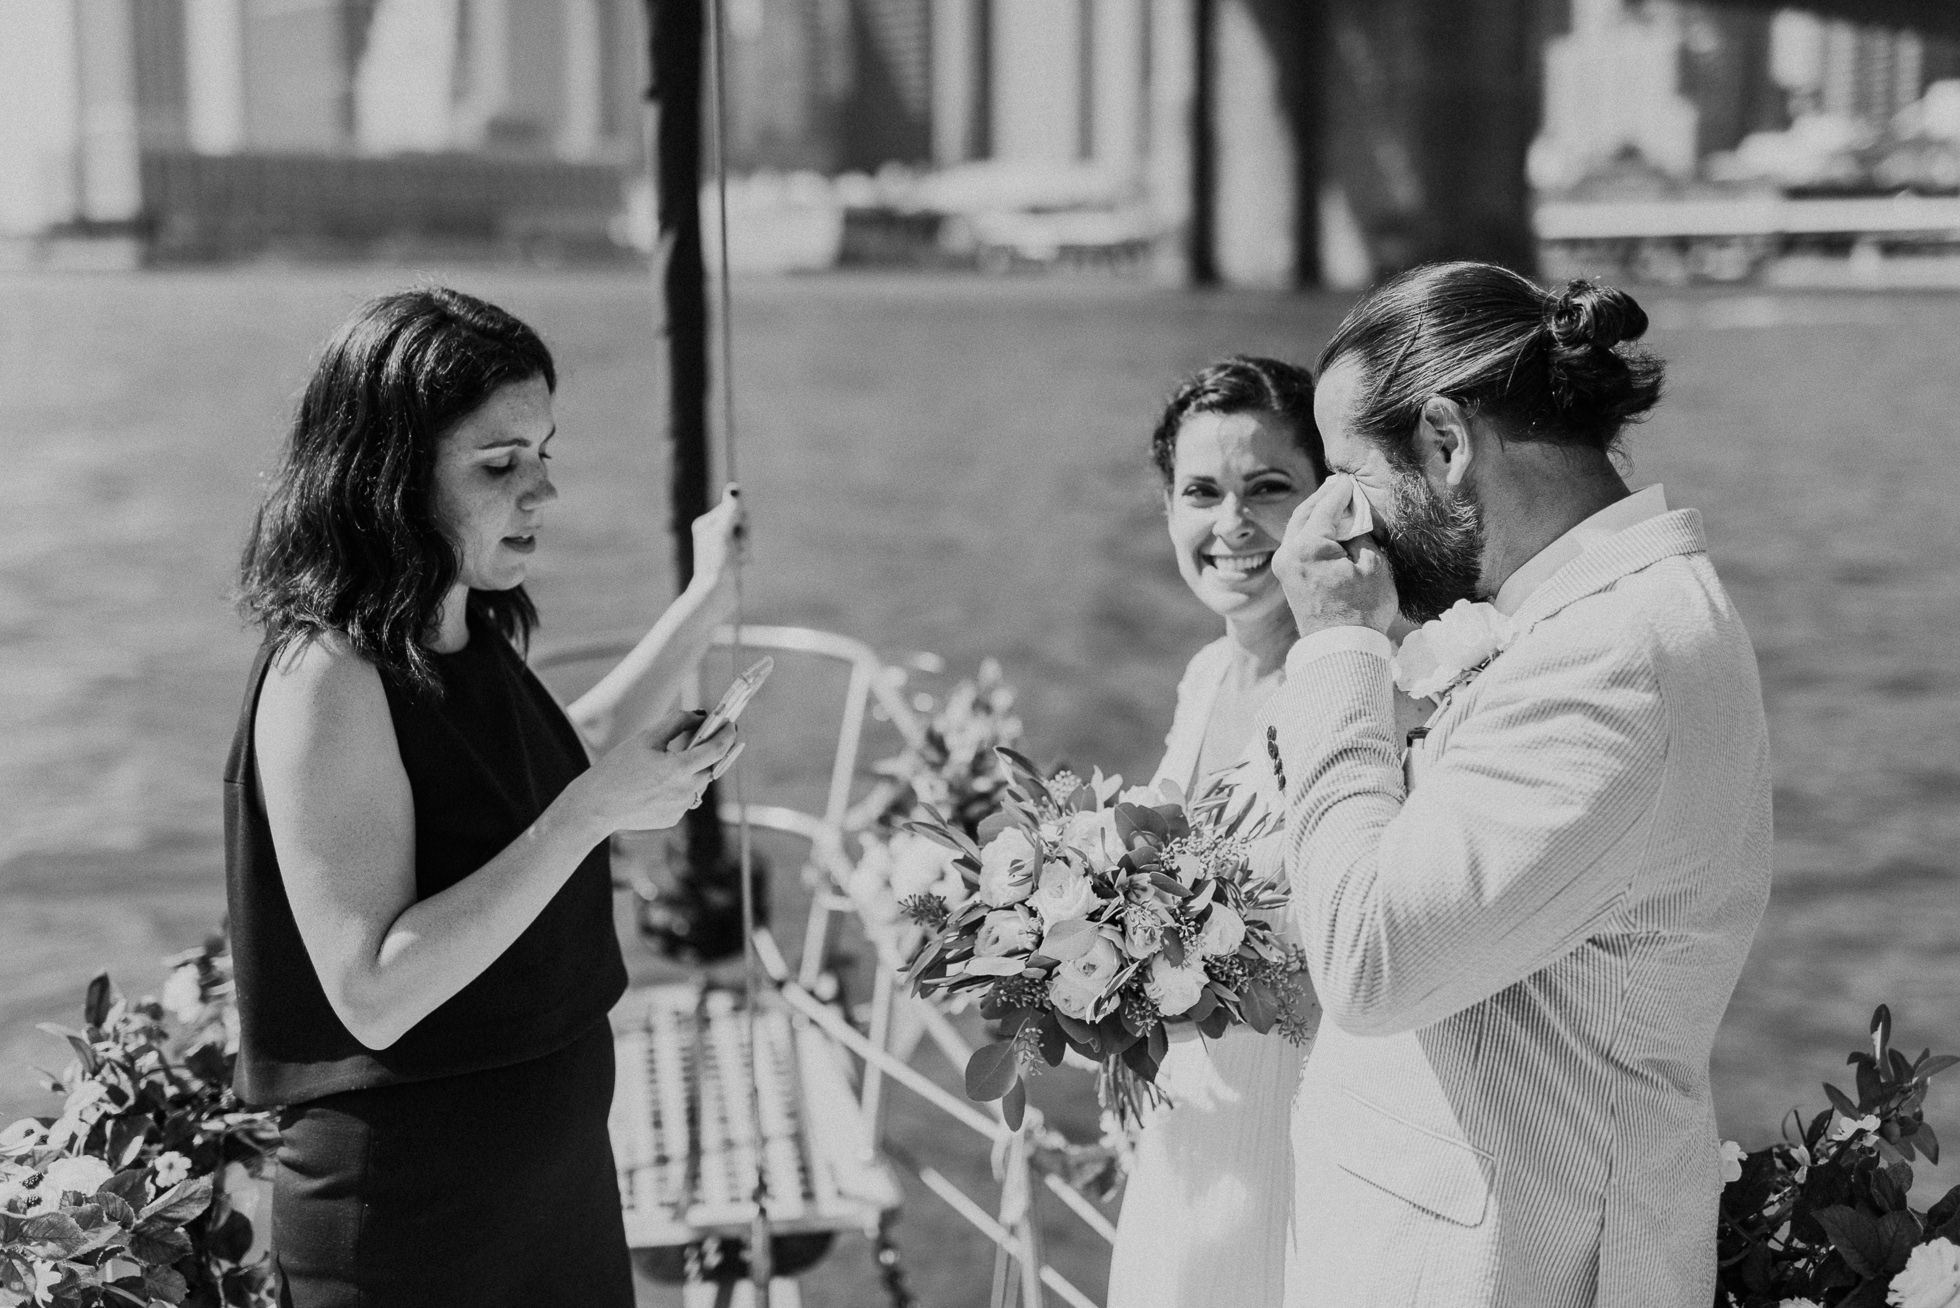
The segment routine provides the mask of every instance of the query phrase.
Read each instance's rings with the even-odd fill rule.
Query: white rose
[[[913,832],[903,832],[893,837],[889,846],[890,881],[893,895],[900,900],[927,893],[941,893],[949,871],[958,876],[953,867],[955,853],[933,840]]]
[[[1778,1308],[1823,1308],[1815,1301],[1808,1298],[1788,1298],[1779,1303]]]
[[[1033,949],[1038,939],[1038,930],[1033,918],[1023,909],[1017,907],[991,912],[985,917],[977,934],[974,949],[975,955],[983,957],[998,957],[1027,952]]]
[[[1208,980],[1201,963],[1187,961],[1184,966],[1173,966],[1160,957],[1151,964],[1144,990],[1163,1017],[1174,1017],[1186,1013],[1197,1003]]]
[[[1743,1163],[1746,1153],[1738,1143],[1733,1141],[1723,1141],[1721,1145],[1721,1155],[1722,1177],[1724,1184],[1739,1180],[1743,1172]]]
[[[1023,831],[1010,827],[998,833],[981,852],[979,894],[982,900],[993,907],[1006,907],[1028,898],[1035,888],[1035,876],[1040,864],[1039,851]]]
[[[75,1191],[87,1195],[93,1194],[112,1177],[113,1171],[101,1159],[86,1156],[60,1159],[47,1167],[43,1189],[59,1192]]]
[[[1057,860],[1048,864],[1042,869],[1032,902],[1046,926],[1051,928],[1062,922],[1087,916],[1102,903],[1095,892],[1090,876],[1072,863]]]
[[[1197,943],[1200,953],[1207,956],[1219,956],[1233,954],[1244,940],[1245,922],[1236,911],[1221,903],[1215,903],[1211,907]]]
[[[1094,1021],[1096,1011],[1123,964],[1122,956],[1113,943],[1100,935],[1089,950],[1081,957],[1064,962],[1058,967],[1049,983],[1049,999],[1056,1009],[1079,1020]]]
[[[1125,852],[1117,832],[1114,812],[1110,808],[1072,814],[1065,829],[1064,838],[1069,845],[1085,854],[1093,866],[1100,870],[1107,870]]]
[[[1894,1308],[1955,1308],[1960,1305],[1960,1247],[1943,1237],[1912,1249],[1907,1265],[1890,1281],[1886,1302]]]

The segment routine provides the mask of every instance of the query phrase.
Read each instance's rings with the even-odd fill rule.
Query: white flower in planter
[[[155,1159],[152,1166],[156,1185],[159,1191],[166,1190],[189,1178],[191,1171],[191,1161],[177,1151],[166,1151]]]
[[[1746,1153],[1738,1142],[1724,1140],[1721,1145],[1722,1178],[1725,1184],[1740,1180],[1743,1170],[1743,1163]]]
[[[103,1160],[92,1157],[60,1158],[48,1166],[42,1189],[58,1194],[73,1191],[92,1196],[114,1173]]]
[[[1886,1302],[1894,1308],[1960,1308],[1960,1247],[1943,1237],[1912,1249],[1907,1265],[1892,1280],[1888,1288]]]

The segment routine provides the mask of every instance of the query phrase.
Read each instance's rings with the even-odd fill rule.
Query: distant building
[[[1918,102],[1934,82],[1960,75],[1960,43],[1810,14],[1799,8],[1772,11],[1670,0],[1569,0],[1568,28],[1547,43],[1543,121],[1532,159],[1533,182],[1543,191],[1558,192],[1635,164],[1662,178],[1687,181],[1706,174],[1708,162],[1753,138],[1783,133],[1799,120],[1824,118],[1841,125],[1830,139],[1883,135],[1900,111]],[[1806,140],[1819,135],[1817,127],[1798,132]]]

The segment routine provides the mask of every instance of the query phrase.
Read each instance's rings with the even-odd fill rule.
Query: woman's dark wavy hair
[[[1172,395],[1154,429],[1151,441],[1152,459],[1166,485],[1173,480],[1177,437],[1183,423],[1196,414],[1269,413],[1283,420],[1292,431],[1296,444],[1309,458],[1318,479],[1323,481],[1329,476],[1322,440],[1313,415],[1314,384],[1312,374],[1305,368],[1273,359],[1253,356],[1236,356],[1211,364],[1184,380]]]
[[[1616,448],[1625,427],[1647,415],[1661,396],[1664,368],[1659,358],[1630,344],[1645,333],[1649,319],[1632,296],[1615,288],[1575,279],[1556,294],[1503,267],[1473,261],[1422,265],[1387,282],[1349,312],[1319,357],[1319,374],[1350,357],[1360,367],[1351,416],[1353,428],[1406,467],[1415,459],[1413,440],[1422,406],[1430,397],[1444,396],[1497,423],[1506,439],[1551,443],[1606,453]]]
[[[539,376],[555,392],[556,373],[550,352],[532,328],[490,303],[447,288],[427,287],[386,294],[364,304],[328,340],[300,399],[283,454],[259,508],[241,562],[238,602],[242,614],[261,625],[277,650],[333,631],[389,678],[423,694],[441,691],[426,645],[461,562],[434,514],[434,473],[438,441],[503,385]],[[536,609],[522,587],[507,591],[470,591],[469,610],[521,648],[537,623]]]

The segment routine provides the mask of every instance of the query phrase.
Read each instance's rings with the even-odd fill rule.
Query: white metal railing
[[[631,1246],[667,1249],[713,1236],[746,1237],[756,1214],[749,1190],[759,1157],[768,1185],[767,1222],[778,1234],[868,1228],[900,1201],[887,1161],[900,1156],[883,1137],[885,1083],[903,1088],[993,1146],[1001,1192],[993,1213],[930,1164],[901,1158],[923,1185],[996,1246],[993,1308],[1039,1308],[1045,1289],[1073,1308],[1098,1308],[1091,1298],[1045,1261],[1033,1209],[1034,1177],[1097,1235],[1113,1243],[1115,1229],[1094,1204],[1061,1177],[1035,1167],[1031,1140],[1040,1127],[1039,1112],[1029,1108],[1022,1132],[1007,1127],[996,1104],[985,1109],[938,1085],[909,1061],[924,1039],[960,1070],[973,1048],[939,1007],[900,990],[888,931],[857,918],[877,953],[873,995],[861,1030],[818,994],[833,918],[859,914],[856,902],[841,890],[852,865],[847,843],[877,812],[876,795],[851,806],[865,717],[875,703],[909,742],[919,743],[925,728],[898,690],[901,678],[860,641],[808,628],[748,625],[718,631],[714,642],[843,661],[849,670],[822,815],[772,805],[722,806],[721,816],[807,841],[812,897],[796,976],[765,927],[755,933],[756,956],[771,981],[757,1016],[757,1050],[748,1050],[730,996],[712,996],[687,983],[634,990],[614,1013],[619,1071],[612,1125]],[[609,640],[559,647],[531,660],[540,669],[624,656],[632,642]],[[747,1106],[751,1079],[760,1091],[757,1122]],[[793,1303],[794,1283],[778,1282],[773,1292]],[[842,1055],[859,1060],[855,1092]]]

